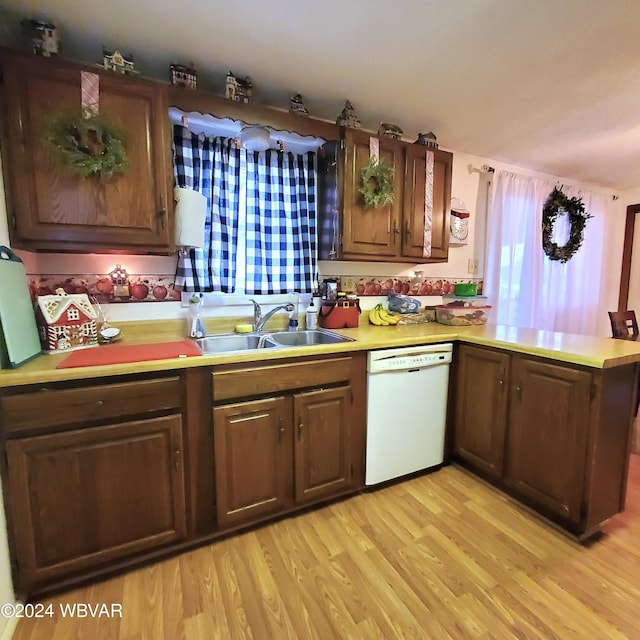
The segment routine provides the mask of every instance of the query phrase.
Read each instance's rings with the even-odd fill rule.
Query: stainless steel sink
[[[269,335],[272,340],[278,344],[284,346],[306,346],[317,345],[334,344],[343,342],[354,341],[353,338],[347,337],[324,330],[305,330],[293,332],[274,332]]]
[[[274,341],[268,341],[266,337],[258,334],[231,334],[229,335],[215,335],[199,339],[195,341],[197,345],[204,354],[221,353],[225,352],[240,351],[262,348],[275,347]],[[261,336],[263,339],[261,344]]]
[[[268,348],[306,346],[331,344],[352,341],[355,339],[323,330],[312,330],[292,332],[282,331],[259,334],[255,333],[247,334],[230,334],[209,336],[194,341],[204,354],[212,354]]]

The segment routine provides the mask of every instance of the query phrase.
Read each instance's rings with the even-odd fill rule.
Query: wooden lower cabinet
[[[52,580],[179,540],[186,535],[185,506],[182,460],[182,428],[180,415],[167,416],[12,440],[6,443],[9,489],[19,583],[17,587],[25,590]]]
[[[553,513],[576,523],[580,521],[589,428],[591,376],[589,372],[514,356],[511,374],[512,386],[509,420],[509,434],[506,450],[506,480],[516,492]]]
[[[335,389],[323,390],[315,390],[295,395],[293,399],[296,423],[294,427],[295,448],[294,453],[295,483],[295,499],[298,504],[326,497],[346,490],[352,482],[348,410],[352,390],[348,387],[340,387]]]
[[[214,409],[214,450],[216,477],[218,525],[228,526],[282,510],[291,505],[291,457],[292,451],[290,398],[278,397],[222,406]]]
[[[351,486],[351,454],[349,433],[348,410],[351,394],[349,386],[329,389],[317,389],[289,395],[219,406],[214,409],[214,439],[218,525],[222,528],[248,522],[289,509],[295,505],[314,501],[344,492]]]
[[[495,350],[465,346],[460,349],[456,359],[457,373],[457,386],[455,410],[454,432],[455,454],[488,476],[499,478],[503,476],[504,462],[504,449],[507,412],[507,399],[509,355]]]
[[[281,361],[268,365],[234,365],[217,367],[212,371],[213,419],[217,523],[221,529],[247,524],[315,502],[357,490],[364,485],[366,378],[366,352],[354,354]]]
[[[635,371],[633,365],[606,370],[593,369],[510,353],[496,349],[461,344],[458,348],[456,362],[455,408],[450,449],[451,457],[574,534],[584,537],[596,531],[604,521],[623,509],[628,461],[628,435],[633,413],[635,393]]]

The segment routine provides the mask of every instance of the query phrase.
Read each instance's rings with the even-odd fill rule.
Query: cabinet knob
[[[279,421],[279,428],[278,439],[280,443],[282,441],[282,437],[285,431],[285,429],[282,418],[280,416]]]
[[[104,406],[104,402],[102,400],[98,400],[97,402],[96,400],[96,407],[100,408]]]
[[[302,436],[304,428],[304,424],[303,424],[301,416],[299,414],[298,419],[298,435],[299,441],[302,437]]]
[[[180,463],[180,459],[181,453],[180,449],[176,448],[174,451],[175,467],[177,469],[179,469]]]

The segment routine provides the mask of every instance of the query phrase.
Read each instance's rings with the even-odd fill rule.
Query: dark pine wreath
[[[118,173],[124,172],[129,165],[124,143],[126,136],[125,132],[113,124],[106,116],[85,111],[78,112],[61,112],[54,115],[45,126],[43,143],[48,148],[60,170],[84,179],[94,175],[98,176],[102,182],[108,182]]]
[[[383,161],[378,161],[375,157],[371,157],[368,163],[361,171],[361,186],[359,191],[363,198],[365,206],[377,208],[392,204],[394,199],[394,186],[393,182],[394,172],[393,168],[388,165]]]
[[[580,248],[583,242],[586,221],[593,216],[587,213],[581,198],[575,197],[570,198],[556,187],[548,197],[543,207],[542,234],[542,243],[545,254],[552,260],[566,263]],[[551,240],[554,222],[563,212],[569,216],[570,228],[569,239],[565,245],[561,246]]]

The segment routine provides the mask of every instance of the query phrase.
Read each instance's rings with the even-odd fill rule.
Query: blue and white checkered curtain
[[[245,292],[253,294],[274,294],[294,292],[311,293],[317,286],[317,207],[316,189],[317,175],[316,153],[294,154],[269,150],[259,153],[247,153],[246,238],[246,277]]]
[[[193,133],[183,126],[174,124],[174,173],[176,186],[196,190],[207,198],[207,215],[205,221],[205,240],[203,248],[192,248],[179,256],[176,277],[176,287],[186,292],[209,292],[214,291],[233,292],[235,287],[236,253],[238,238],[238,211],[240,195],[240,152],[231,140],[226,138],[213,138]]]
[[[235,287],[238,242],[244,242],[246,250],[246,278],[244,289],[247,294],[309,293],[317,288],[317,166],[315,153],[297,154],[272,150],[258,153],[237,149],[233,140],[194,134],[181,125],[174,125],[174,173],[177,186],[196,190],[207,198],[208,210],[205,226],[205,245],[203,249],[191,249],[179,258],[175,285],[185,291],[208,292],[212,291],[233,292]],[[239,238],[239,228],[246,228],[246,238]]]

